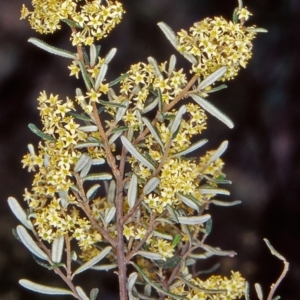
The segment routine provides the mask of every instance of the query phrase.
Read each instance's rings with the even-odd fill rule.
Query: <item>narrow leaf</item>
[[[129,104],[129,102],[130,101],[127,100],[123,101],[122,105],[126,107],[120,107],[117,112],[115,120],[117,121],[115,122],[119,122],[121,120],[125,113]]]
[[[258,283],[256,283],[254,284],[257,295],[259,299],[259,300],[263,300],[263,293],[261,285]]]
[[[112,179],[112,175],[109,173],[100,173],[96,174],[90,174],[84,178],[84,181],[88,181],[103,180],[108,180]]]
[[[184,105],[182,105],[178,111],[171,125],[170,131],[173,136],[175,132],[176,132],[179,127],[182,120],[182,117],[183,115],[186,111],[186,106]]]
[[[172,74],[175,68],[176,62],[176,57],[175,55],[171,55],[169,62],[168,74],[169,78]]]
[[[155,230],[153,232],[153,236],[168,240],[172,241],[173,239],[172,235],[168,234]]]
[[[37,135],[42,138],[42,139],[51,141],[55,142],[56,140],[55,138],[47,134],[46,134],[42,131],[37,128],[35,124],[29,123],[31,124],[28,124],[29,129]]]
[[[227,67],[223,66],[205,78],[199,85],[197,89],[199,90],[203,90],[204,89],[212,84],[225,74],[227,70]]]
[[[230,202],[223,201],[217,200],[211,200],[210,203],[211,203],[218,206],[228,207],[238,205],[242,203],[242,201],[238,200]]]
[[[44,294],[59,295],[71,295],[75,297],[77,297],[70,291],[65,289],[54,287],[52,287],[41,285],[25,279],[21,279],[20,281],[19,279],[19,284],[24,287],[30,290],[40,293]]]
[[[150,111],[156,107],[159,101],[159,97],[156,97],[156,98],[147,105],[146,105],[142,111],[142,114],[145,114]]]
[[[199,212],[200,207],[200,203],[190,197],[187,196],[180,193],[176,193],[177,198],[181,200],[184,204],[190,207],[198,212]]]
[[[126,108],[126,105],[120,103],[107,101],[101,100],[99,100],[99,103],[105,106],[118,107]]]
[[[208,164],[210,164],[212,162],[216,161],[226,150],[228,146],[228,141],[223,141],[220,146],[219,146],[217,150],[216,149],[210,158]]]
[[[203,139],[199,141],[191,145],[191,146],[184,150],[173,155],[172,156],[172,157],[176,157],[185,155],[196,150],[208,142],[208,140],[207,139]]]
[[[175,248],[180,241],[181,239],[181,235],[180,234],[176,234],[172,241],[172,246]]]
[[[28,250],[38,257],[45,260],[48,260],[48,258],[47,254],[40,249],[29,234],[28,233],[26,229],[22,225],[18,225],[16,229],[18,235],[22,243],[25,245]]]
[[[250,291],[249,286],[249,284],[246,280],[244,295],[245,293],[245,300],[250,300],[249,289]]]
[[[89,155],[86,163],[82,169],[81,168],[80,174],[80,178],[82,178],[86,177],[86,176],[90,170],[90,169],[92,165],[92,159]]]
[[[113,86],[117,84],[124,79],[129,76],[129,73],[126,73],[122,75],[109,83],[109,87]]]
[[[81,171],[88,162],[90,158],[88,154],[84,153],[83,153],[78,160],[74,168],[74,171],[77,172]]]
[[[250,32],[254,32],[267,33],[268,31],[267,29],[261,28],[251,27],[247,27],[249,28],[245,28],[244,30]]]
[[[116,48],[112,48],[105,57],[104,59],[104,63],[107,64],[109,64],[111,60],[112,60],[115,55],[117,51],[117,50]]]
[[[82,265],[77,269],[73,272],[72,277],[73,279],[74,277],[74,276],[92,267],[105,257],[106,257],[109,252],[111,251],[112,247],[108,246],[109,247],[104,248],[101,252],[90,260],[85,263]]]
[[[232,129],[234,126],[233,122],[223,113],[209,102],[206,100],[195,94],[190,94],[190,95],[197,104],[198,104],[205,110],[212,115],[217,118],[230,128]]]
[[[87,192],[86,195],[89,200],[91,200],[95,197],[94,196],[99,188],[100,188],[100,185],[98,184],[93,185]]]
[[[99,292],[99,289],[97,288],[93,288],[90,292],[90,300],[96,300]]]
[[[220,250],[222,249],[212,247],[208,245],[202,245],[202,248],[208,252],[218,256],[226,256],[233,257],[238,254],[234,251],[230,251]]]
[[[152,177],[147,183],[144,187],[143,189],[143,193],[146,195],[147,195],[152,192],[152,191],[156,189],[156,188],[159,184],[160,183],[160,179],[156,177]]]
[[[137,176],[134,174],[133,174],[129,185],[127,199],[128,197],[128,204],[130,209],[135,205],[137,197],[137,187],[138,189],[137,183],[138,185]]]
[[[278,258],[283,261],[286,261],[286,259],[272,246],[268,240],[269,239],[264,238],[264,240],[270,250],[271,254],[276,256]]]
[[[199,189],[200,194],[215,194],[230,195],[230,192],[228,190],[216,188],[204,188],[204,187]]]
[[[90,125],[86,126],[80,126],[78,129],[84,132],[94,132],[98,131],[98,129],[96,125]]]
[[[9,197],[8,200],[8,204],[11,210],[18,220],[25,226],[30,230],[34,229],[33,228],[33,226],[29,219],[28,219],[26,214],[25,212],[19,204],[17,200],[13,197]]]
[[[159,22],[158,25],[165,35],[170,42],[177,51],[178,43],[178,42],[175,34],[171,28],[166,24],[163,22]]]
[[[152,57],[148,57],[148,61],[150,65],[151,64],[153,66],[155,75],[157,77],[162,77],[162,75],[159,68],[157,61]]]
[[[79,63],[79,64],[82,76],[84,80],[86,87],[90,92],[91,89],[91,80],[88,74],[84,65],[80,60]]]
[[[80,286],[77,286],[75,287],[78,294],[81,298],[83,300],[90,300],[89,297],[88,297]]]
[[[73,21],[74,20],[64,19],[60,19],[61,21],[67,24],[71,27],[75,27],[78,28],[83,29],[83,27],[78,25],[79,24]]]
[[[139,266],[132,262],[131,263],[140,274],[147,283],[151,285],[154,289],[162,293],[171,297],[171,299],[185,299],[185,296],[182,296],[175,294],[172,293],[163,289],[163,288],[156,283],[154,282],[149,278],[147,276],[141,269]]]
[[[98,90],[106,74],[108,67],[108,65],[106,64],[102,64],[100,68],[100,70],[97,76],[94,87],[96,92],[97,90],[98,92]]]
[[[159,134],[157,130],[152,124],[146,117],[142,117],[142,120],[145,124],[151,133],[162,149],[164,149],[164,146],[161,139]]]
[[[124,132],[121,130],[115,133],[110,137],[108,143],[109,141],[109,145],[113,144],[122,134]]]
[[[92,147],[98,147],[99,145],[99,143],[87,142],[85,143],[80,143],[74,146],[75,149],[80,149]]]
[[[90,44],[90,67],[92,67],[92,68],[96,65],[97,61],[97,54],[96,47],[93,43],[91,46]]]
[[[112,269],[116,268],[119,266],[116,264],[111,264],[107,265],[97,265],[90,268],[90,269],[100,271],[108,271]]]
[[[204,223],[212,217],[208,214],[205,215],[189,217],[179,216],[178,219],[180,224],[193,225],[201,224]]]
[[[115,217],[116,211],[116,207],[111,207],[111,208],[107,210],[107,213],[105,217],[105,224],[109,224],[114,217]]]
[[[134,272],[130,274],[127,281],[127,287],[129,295],[132,298],[133,297],[132,292],[132,290],[137,279],[138,275],[136,272]]]
[[[54,47],[48,44],[41,40],[35,38],[31,38],[27,41],[46,51],[53,54],[67,58],[74,59],[76,59],[76,55],[72,53],[62,49]]]
[[[155,170],[155,168],[147,159],[142,156],[131,143],[125,136],[121,136],[121,140],[125,148],[138,160],[147,167],[152,170]]]
[[[62,236],[55,239],[52,244],[51,253],[51,257],[53,262],[56,263],[60,263],[61,261],[64,248],[64,236]]]

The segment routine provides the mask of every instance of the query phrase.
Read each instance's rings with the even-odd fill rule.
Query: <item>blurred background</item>
[[[247,23],[268,29],[268,34],[259,34],[254,43],[254,55],[246,69],[241,71],[236,79],[227,83],[227,89],[211,95],[209,99],[235,122],[235,128],[231,130],[213,118],[209,118],[209,128],[202,137],[210,139],[204,150],[214,149],[224,140],[229,140],[229,147],[223,158],[226,163],[225,172],[232,182],[230,200],[242,200],[242,204],[232,208],[212,207],[213,230],[207,241],[211,245],[238,252],[237,257],[209,260],[198,268],[208,268],[218,261],[222,263],[217,273],[229,276],[231,270],[239,270],[250,282],[252,291],[255,282],[261,283],[266,296],[270,286],[278,277],[283,267],[283,263],[270,254],[262,238],[268,238],[273,245],[290,263],[290,270],[277,292],[285,300],[300,300],[300,236],[299,232],[300,224],[300,137],[300,72],[300,0],[249,0],[244,3],[254,15]],[[31,30],[27,21],[19,21],[22,2],[30,6],[29,0],[0,0],[0,196],[0,299],[8,300],[43,299],[68,299],[63,297],[42,296],[25,290],[18,285],[19,278],[27,278],[41,283],[62,284],[51,272],[35,264],[31,255],[13,236],[11,231],[18,223],[8,208],[7,197],[12,195],[21,201],[24,188],[31,185],[32,175],[23,170],[20,160],[27,151],[27,143],[37,144],[38,140],[27,127],[28,123],[40,124],[36,99],[40,91],[45,90],[49,93],[59,94],[63,100],[67,95],[72,98],[79,83],[74,77],[69,77],[68,63],[66,59],[51,55],[26,42],[32,36],[40,38],[55,46],[73,51],[69,41],[69,30],[66,26],[54,35],[42,36]],[[233,10],[237,5],[237,0],[123,0],[127,12],[122,22],[102,44],[102,56],[112,47],[117,47],[118,51],[109,68],[109,80],[128,70],[130,64],[145,60],[151,55],[159,62],[167,60],[175,51],[157,27],[156,22],[164,21],[176,31],[182,28],[188,29],[193,23],[206,17],[221,16],[231,20]],[[90,277],[78,277],[79,281],[83,280],[88,288],[100,285],[101,294],[98,299],[118,299],[116,275],[100,275],[92,272]],[[186,61],[177,54],[179,59],[178,66],[188,67]],[[256,298],[252,292],[252,299]]]

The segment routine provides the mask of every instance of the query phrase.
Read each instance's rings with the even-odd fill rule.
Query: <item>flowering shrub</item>
[[[23,167],[34,173],[32,189],[25,189],[24,199],[28,206],[28,212],[23,211],[16,199],[10,197],[8,202],[12,210],[24,226],[18,225],[16,235],[36,258],[43,261],[66,282],[68,289],[44,286],[24,279],[19,281],[22,286],[41,293],[71,295],[78,299],[96,299],[98,291],[94,288],[88,296],[82,287],[74,285],[73,280],[76,275],[91,268],[99,271],[117,270],[121,299],[241,299],[244,295],[248,298],[246,280],[237,272],[233,272],[229,278],[213,275],[206,280],[197,276],[190,268],[198,260],[214,256],[235,256],[235,251],[226,251],[210,246],[205,242],[212,229],[211,217],[207,212],[211,205],[228,206],[236,205],[240,201],[222,201],[214,199],[218,195],[229,195],[229,191],[219,186],[230,183],[223,170],[224,163],[220,157],[227,148],[228,141],[222,142],[218,149],[204,152],[201,147],[209,141],[200,137],[206,128],[209,115],[216,117],[231,129],[234,123],[207,100],[209,94],[226,87],[218,82],[233,79],[252,56],[252,41],[261,29],[254,27],[246,27],[245,22],[251,14],[240,2],[231,22],[222,18],[206,19],[193,25],[188,31],[182,30],[176,34],[164,22],[158,24],[169,41],[192,65],[188,73],[177,67],[175,55],[171,55],[170,60],[159,64],[150,56],[147,62],[139,62],[131,66],[127,72],[112,82],[106,80],[108,65],[116,53],[116,48],[111,49],[105,56],[100,56],[100,47],[94,43],[107,36],[120,21],[125,11],[119,1],[34,0],[32,12],[23,5],[21,18],[28,18],[32,28],[40,33],[52,33],[61,28],[62,21],[71,27],[71,42],[78,52],[74,53],[53,47],[33,37],[28,41],[51,53],[71,59],[69,67],[72,76],[83,79],[87,90],[76,89],[75,97],[63,100],[57,95],[41,92],[38,98],[38,106],[43,126],[40,130],[32,123],[28,127],[41,138],[36,151],[33,145],[28,145],[29,153],[22,159]],[[196,150],[203,154],[199,157],[194,157]],[[130,264],[135,271],[127,271]],[[280,255],[268,244],[273,253]],[[189,103],[183,100],[191,97]]]

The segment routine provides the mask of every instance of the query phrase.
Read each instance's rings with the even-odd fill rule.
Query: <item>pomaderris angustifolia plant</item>
[[[234,299],[249,298],[248,285],[240,273],[233,270],[229,278],[216,275],[203,279],[191,268],[196,262],[214,256],[236,256],[235,252],[213,247],[205,242],[213,224],[208,209],[212,205],[226,206],[239,205],[240,201],[219,201],[216,197],[230,194],[223,186],[230,183],[224,174],[222,156],[229,142],[223,141],[216,150],[205,151],[200,148],[209,141],[201,137],[212,115],[230,128],[234,127],[233,122],[207,99],[210,94],[226,87],[223,83],[236,77],[241,67],[245,68],[252,55],[252,41],[263,29],[244,25],[251,14],[240,0],[230,22],[222,17],[207,18],[176,34],[163,21],[157,24],[177,52],[188,60],[190,68],[186,71],[176,65],[176,56],[172,54],[169,61],[159,63],[152,57],[130,66],[127,72],[109,83],[106,78],[109,64],[118,50],[114,48],[102,56],[97,42],[108,35],[121,20],[125,12],[121,2],[105,0],[34,0],[32,12],[23,5],[20,17],[28,19],[32,28],[42,34],[53,33],[65,23],[71,28],[70,40],[77,51],[71,52],[51,46],[36,38],[30,38],[29,42],[46,51],[70,59],[70,75],[84,80],[85,90],[77,88],[74,96],[63,100],[58,96],[42,90],[38,98],[38,108],[43,126],[40,130],[32,123],[28,127],[42,139],[37,146],[28,145],[29,153],[24,156],[22,163],[34,176],[31,189],[25,189],[24,199],[28,207],[25,212],[14,197],[8,199],[9,206],[21,223],[15,230],[15,235],[28,249],[39,263],[53,270],[66,283],[66,288],[50,287],[21,278],[20,284],[26,288],[44,294],[69,295],[82,300],[97,298],[98,288],[87,291],[73,283],[74,277],[91,269],[99,271],[95,276],[109,270],[118,276],[120,299]],[[265,240],[271,251],[284,262],[284,271],[272,287],[266,299],[272,300],[275,290],[287,271],[289,263]],[[259,299],[263,299],[261,285],[255,284]],[[201,153],[201,157],[195,157],[195,153]]]

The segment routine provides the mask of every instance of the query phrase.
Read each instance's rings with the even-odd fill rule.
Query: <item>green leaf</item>
[[[126,73],[122,75],[117,78],[109,83],[109,87],[111,87],[115,85],[124,79],[129,76],[129,73]]]
[[[81,70],[81,73],[85,83],[87,89],[90,91],[92,86],[91,83],[91,79],[87,72],[87,71],[84,65],[81,61],[79,61],[79,65]]]
[[[71,27],[80,28],[78,29],[83,29],[83,27],[79,25],[77,25],[79,24],[73,21],[74,20],[66,19],[60,19],[61,21],[67,24]]]
[[[65,289],[54,287],[52,287],[41,285],[25,279],[21,279],[20,281],[19,279],[19,284],[28,289],[36,292],[44,294],[59,295],[71,295],[75,297],[76,299],[76,297],[73,292],[70,291]]]
[[[174,238],[173,237],[172,246],[175,247],[176,247],[178,243],[179,243],[181,239],[181,235],[180,234],[176,234]]]
[[[114,129],[113,129],[111,133],[113,134],[114,133],[121,132],[119,131],[123,132],[128,130],[130,128],[126,126],[121,126],[119,127],[118,127]]]
[[[126,108],[126,106],[124,104],[113,102],[101,100],[99,100],[99,103],[105,106],[118,107]]]
[[[46,134],[42,131],[37,128],[35,124],[30,123],[28,126],[31,131],[40,137],[45,140],[47,140],[51,141],[56,142],[56,139],[53,137],[47,134]]]
[[[234,24],[238,23],[239,19],[238,18],[237,11],[238,13],[238,8],[235,8],[234,12],[233,13],[232,20],[233,18],[233,23],[236,23]]]
[[[86,115],[82,113],[83,114],[77,114],[73,112],[67,112],[66,115],[70,115],[77,119],[82,120],[88,122],[92,122],[92,119]]]
[[[174,257],[168,258],[164,261],[164,260],[155,261],[155,264],[161,268],[164,269],[172,269],[176,267],[181,260],[181,257],[176,255],[172,256]]]
[[[219,91],[223,89],[227,88],[227,85],[223,84],[222,85],[212,88],[209,90],[205,92],[207,93],[211,93]]]
[[[74,59],[74,60],[76,59],[76,55],[70,52],[50,45],[41,40],[35,38],[31,38],[27,41],[46,51],[53,54],[67,58]]]
[[[133,255],[139,255],[144,257],[148,259],[157,261],[158,260],[162,260],[162,255],[158,253],[154,253],[149,251],[138,251]]]
[[[205,231],[205,235],[207,236],[211,233],[212,227],[213,222],[212,219],[209,219],[206,223]]]
[[[139,266],[132,262],[130,262],[134,267],[140,274],[147,283],[151,285],[154,289],[166,295],[171,296],[172,299],[185,299],[185,296],[182,296],[174,294],[166,290],[165,290],[160,286],[156,283],[152,281],[151,280],[151,279],[147,277],[147,275],[143,272]]]

